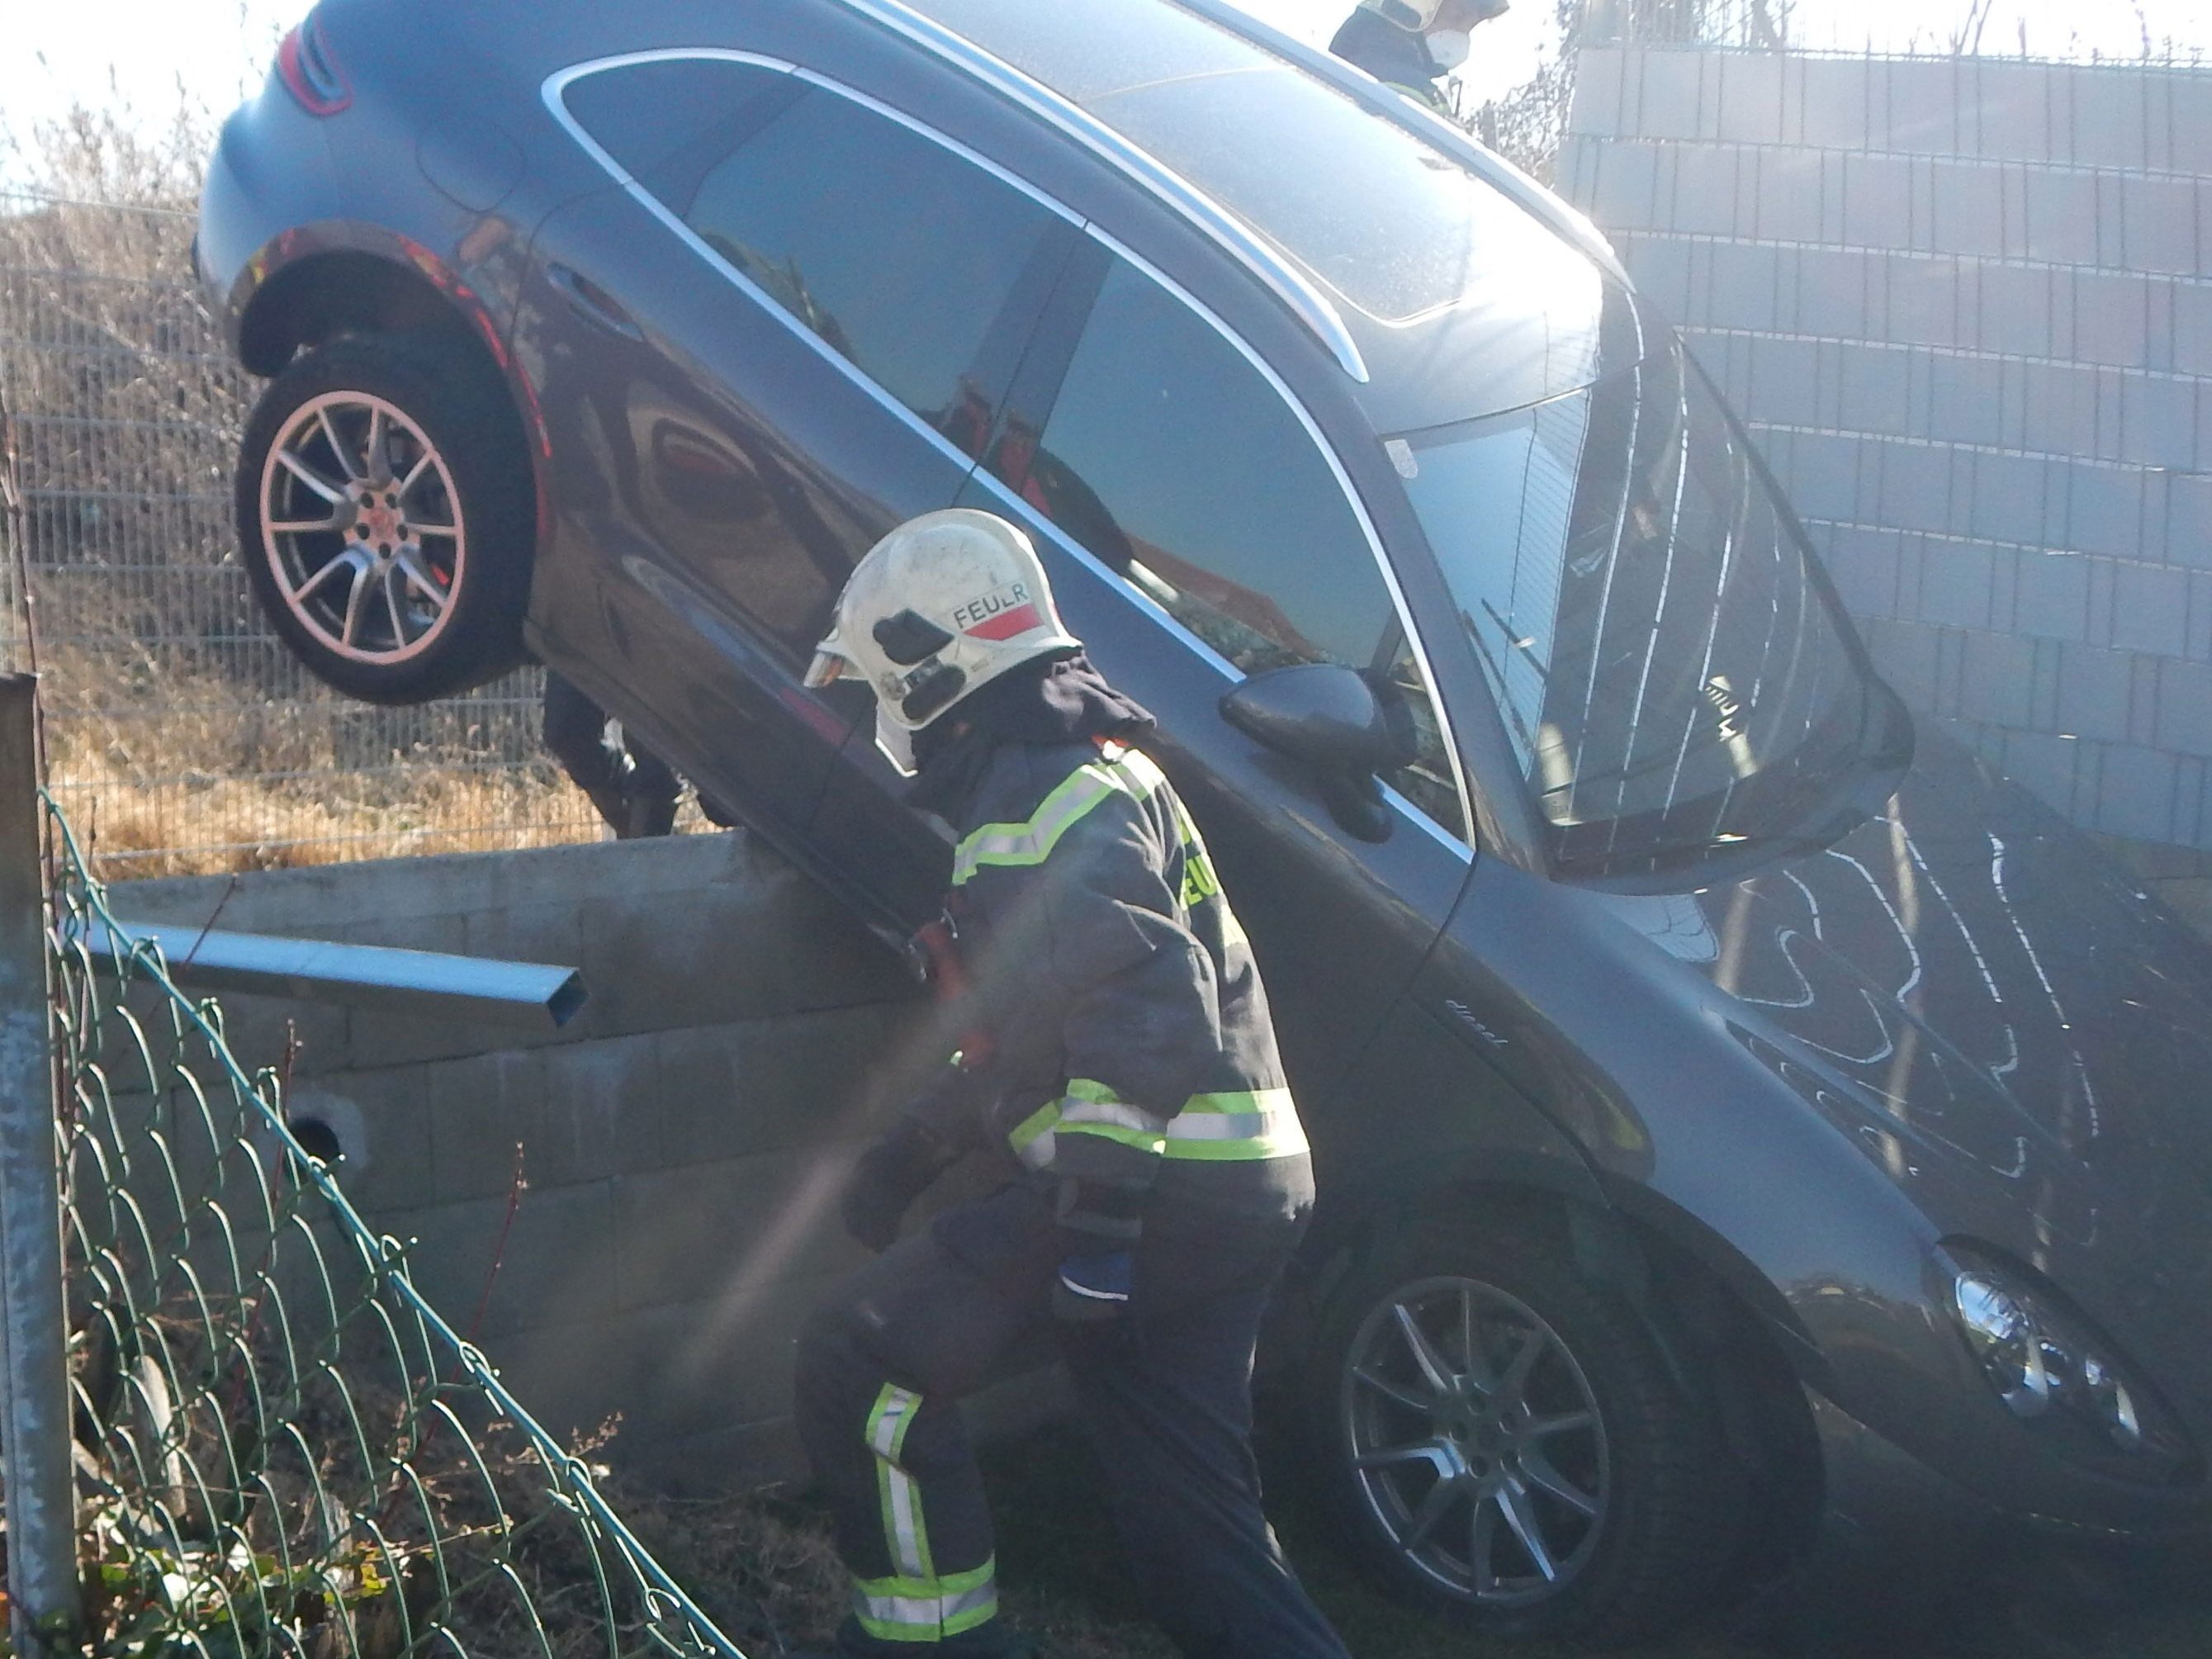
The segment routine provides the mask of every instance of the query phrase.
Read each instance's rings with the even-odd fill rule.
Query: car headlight
[[[2052,1291],[1991,1252],[1948,1245],[1953,1310],[1984,1376],[2014,1416],[2047,1426],[2058,1452],[2115,1474],[2154,1479],[2179,1479],[2191,1472],[2195,1452],[2177,1422],[2102,1335]]]

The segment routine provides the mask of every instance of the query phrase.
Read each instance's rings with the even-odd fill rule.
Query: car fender
[[[1322,1117],[1324,1194],[1317,1211],[1313,1247],[1318,1260],[1333,1255],[1383,1221],[1438,1213],[1441,1206],[1464,1201],[1470,1220],[1480,1219],[1485,1202],[1526,1194],[1553,1202],[1568,1222],[1576,1258],[1589,1272],[1616,1280],[1641,1304],[1645,1235],[1656,1237],[1720,1285],[1769,1330],[1794,1372],[1814,1387],[1832,1386],[1820,1347],[1771,1280],[1712,1227],[1647,1185],[1618,1179],[1492,1060],[1498,1035],[1459,1009],[1430,1010],[1411,997],[1401,1003],[1353,1073],[1359,1103],[1340,1114],[1358,1126],[1348,1134]]]
[[[417,276],[444,299],[472,337],[477,338],[504,371],[507,365],[507,325],[512,315],[512,302],[495,307],[432,249],[406,234],[366,222],[331,216],[283,230],[265,242],[244,261],[222,299],[235,335],[242,339],[252,328],[255,307],[280,279],[313,259],[335,253],[364,254]]]

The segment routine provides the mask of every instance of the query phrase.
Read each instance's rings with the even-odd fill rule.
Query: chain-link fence
[[[78,1540],[87,1640],[97,1655],[301,1656],[374,1659],[433,1652],[562,1659],[651,1653],[743,1656],[653,1559],[603,1498],[585,1463],[534,1423],[478,1353],[410,1285],[404,1247],[369,1230],[286,1122],[282,1065],[250,1074],[225,1044],[220,1007],[181,992],[156,949],[131,940],[110,911],[69,823],[56,811],[51,823],[57,866],[50,922]],[[27,1553],[39,1544],[10,1503],[9,1545]],[[10,1099],[6,1109],[36,1121],[40,1103]]]
[[[230,359],[189,272],[190,212],[0,191],[0,393],[9,499],[0,568],[0,667],[44,670],[54,795],[71,811],[102,872],[114,877],[324,861],[400,852],[505,848],[594,835],[590,808],[544,757],[538,740],[538,675],[520,672],[469,696],[415,708],[374,708],[343,700],[306,675],[255,613],[232,527],[230,471],[254,386]]]

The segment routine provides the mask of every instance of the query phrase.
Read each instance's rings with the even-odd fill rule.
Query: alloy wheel
[[[1582,1367],[1550,1325],[1517,1297],[1474,1279],[1454,1276],[1426,1279],[1401,1286],[1369,1311],[1348,1351],[1341,1382],[1342,1421],[1359,1493],[1395,1553],[1453,1598],[1503,1610],[1556,1595],[1588,1565],[1605,1527],[1611,1490],[1608,1439],[1597,1401]]]
[[[459,500],[448,465],[416,422],[394,404],[367,393],[334,391],[307,400],[293,412],[270,447],[260,482],[261,539],[268,567],[291,614],[323,645],[343,658],[366,664],[391,665],[425,651],[447,625],[465,573],[467,543]]]

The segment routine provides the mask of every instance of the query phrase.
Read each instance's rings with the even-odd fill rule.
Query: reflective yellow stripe
[[[1008,1133],[1009,1144],[1018,1155],[1025,1153],[1027,1148],[1041,1136],[1049,1132],[1057,1121],[1061,1109],[1060,1102],[1054,1100],[1046,1103]]]
[[[975,1570],[939,1578],[904,1576],[855,1582],[854,1616],[864,1630],[882,1641],[933,1644],[986,1623],[997,1613],[994,1559]]]
[[[1105,1086],[1086,1079],[1073,1079],[1066,1098],[1047,1103],[1009,1133],[1009,1145],[1027,1166],[1042,1170],[1052,1167],[1060,1133],[1091,1133],[1182,1161],[1258,1161],[1305,1153],[1310,1148],[1288,1088],[1204,1093],[1191,1097],[1176,1117],[1148,1130],[1125,1127],[1118,1121],[1083,1122],[1079,1117],[1109,1109],[1115,1121],[1126,1115],[1131,1123],[1154,1124],[1149,1115],[1123,1103],[1090,1098]]]
[[[1059,1132],[1088,1133],[1157,1153],[1159,1149],[1164,1120],[1139,1108],[1117,1100],[1101,1101],[1073,1097],[1072,1091],[1055,1127]]]
[[[1167,785],[1165,775],[1151,757],[1139,750],[1116,744],[1108,744],[1102,752],[1105,759],[1132,775],[1147,796]]]
[[[956,850],[952,884],[963,885],[983,866],[1025,866],[1042,864],[1066,831],[1103,801],[1118,794],[1141,803],[1165,783],[1164,776],[1149,759],[1135,750],[1121,750],[1079,767],[1048,794],[1027,820],[982,824],[962,840]]]
[[[933,1571],[919,1487],[901,1463],[904,1438],[923,1401],[919,1394],[887,1383],[879,1394],[866,1425],[866,1437],[877,1460],[880,1504],[887,1547],[894,1565],[902,1575],[919,1579],[930,1577]]]
[[[1164,1156],[1170,1161],[1189,1162],[1261,1161],[1304,1154],[1310,1150],[1301,1124],[1294,1115],[1280,1121],[1271,1119],[1255,1120],[1254,1133],[1235,1138],[1187,1138],[1171,1135],[1165,1143]]]
[[[1166,1127],[1165,1157],[1181,1161],[1259,1161],[1307,1152],[1309,1146],[1289,1089],[1280,1088],[1208,1093],[1194,1097]]]
[[[1243,1114],[1294,1110],[1291,1091],[1285,1087],[1254,1091],[1203,1093],[1193,1096],[1182,1109],[1182,1114]]]

